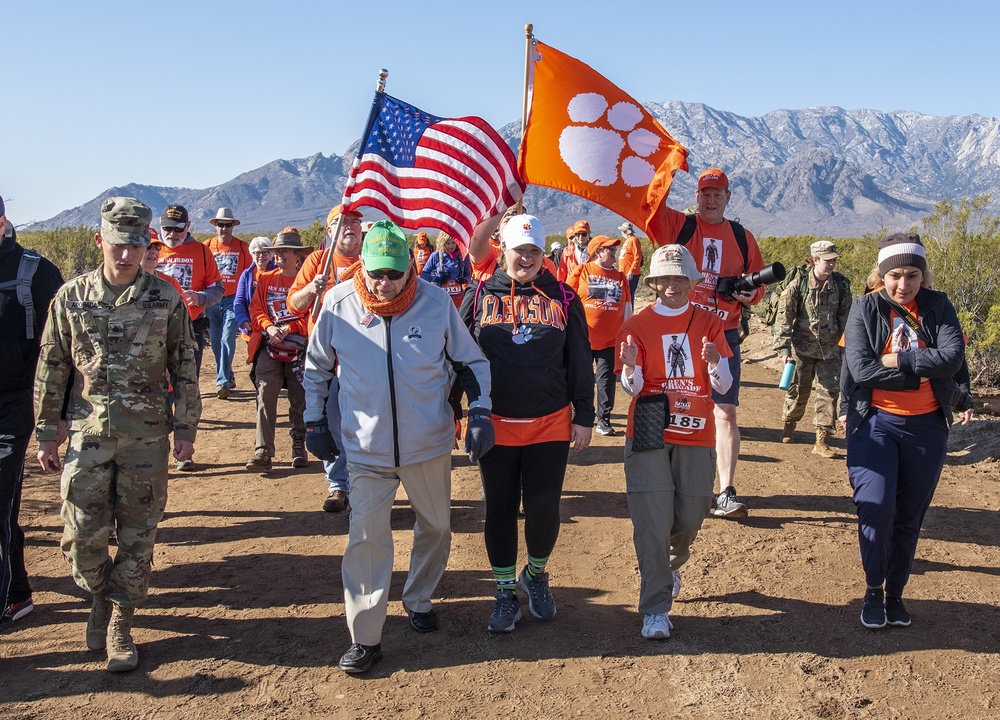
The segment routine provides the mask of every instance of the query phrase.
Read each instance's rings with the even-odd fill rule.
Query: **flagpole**
[[[528,98],[530,74],[531,53],[533,37],[533,25],[529,22],[525,27],[526,46],[522,110],[521,139],[522,146],[526,128],[528,113]],[[517,208],[518,215],[523,212],[523,196],[518,199]]]
[[[352,163],[352,172],[357,167],[378,114],[389,70],[382,68],[379,73],[376,88],[376,92],[364,132],[355,157]],[[320,274],[328,280],[335,250],[336,242],[340,232],[344,216],[343,210],[338,217],[336,226],[331,239],[330,251],[327,256]],[[317,318],[321,308],[320,297],[322,293],[317,293],[313,301],[312,314],[313,321]],[[353,183],[354,178],[349,174],[341,204],[342,210],[347,198],[348,191]]]

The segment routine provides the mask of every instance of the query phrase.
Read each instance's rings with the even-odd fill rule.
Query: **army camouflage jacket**
[[[35,383],[36,438],[40,441],[55,440],[68,386],[72,382],[66,417],[69,431],[113,437],[152,437],[175,432],[175,440],[194,441],[201,412],[201,405],[195,359],[195,344],[187,308],[176,290],[167,282],[141,270],[135,282],[118,299],[102,278],[103,267],[65,283],[53,300],[42,339]],[[171,418],[167,389],[173,384],[175,413]]]
[[[852,302],[850,281],[840,273],[834,272],[828,280],[821,285],[810,268],[801,280],[789,284],[780,296],[776,321],[773,348],[781,354],[790,354],[792,347],[799,356],[822,360],[836,359],[840,357],[839,341],[845,329]]]

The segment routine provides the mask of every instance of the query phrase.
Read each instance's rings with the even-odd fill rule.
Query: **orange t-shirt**
[[[264,341],[266,329],[272,325],[279,324],[289,326],[291,333],[307,334],[307,322],[289,309],[287,305],[287,298],[290,293],[290,288],[296,278],[284,276],[280,268],[259,274],[257,287],[252,297],[248,311],[253,329],[249,343],[247,364],[251,364],[256,356],[258,349]]]
[[[177,247],[162,246],[156,271],[174,278],[183,290],[191,290],[199,292],[221,280],[221,275],[212,255],[202,243],[192,241],[183,243]],[[197,319],[205,310],[205,306],[195,305],[187,305],[191,320]]]
[[[498,266],[499,259],[502,254],[502,249],[497,245],[491,243],[488,256],[482,263],[471,263],[472,271],[472,281],[485,280],[491,277],[494,273]],[[556,275],[557,270],[555,264],[545,255],[542,267],[554,275]]]
[[[584,307],[587,320],[591,350],[603,350],[615,345],[618,332],[624,322],[626,306],[632,301],[626,276],[617,269],[605,269],[595,262],[590,262],[576,267],[566,284],[578,294]]]
[[[435,251],[434,246],[429,243],[423,245],[417,244],[413,245],[413,255],[417,272],[419,275],[429,258]]]
[[[253,262],[248,244],[234,236],[230,245],[223,245],[217,236],[203,242],[214,257],[224,286],[224,297],[232,296],[236,293],[240,276]]]
[[[627,236],[622,243],[622,248],[619,259],[618,267],[621,272],[635,276],[641,273],[643,262],[643,254],[641,242],[636,236]]]
[[[305,258],[288,292],[289,298],[308,284],[322,271],[330,249],[313,252]],[[334,253],[331,265],[331,275],[334,280],[328,284],[316,302],[321,303],[327,291],[336,284],[340,282],[345,271],[357,261],[357,257],[350,258]],[[313,325],[311,307],[299,308],[289,301],[287,305],[290,311],[301,317],[308,314],[308,329],[310,333]]]
[[[707,223],[698,216],[695,232],[686,245],[704,279],[694,288],[690,298],[691,302],[716,314],[723,319],[724,327],[729,330],[738,328],[741,320],[741,303],[716,294],[715,289],[720,276],[739,276],[744,274],[744,260],[728,220],[718,224]],[[655,246],[674,243],[686,220],[686,214],[662,205],[647,227],[647,233]],[[747,272],[757,272],[765,265],[758,245],[753,235],[747,230]],[[749,304],[755,304],[763,298],[767,288],[760,286]]]
[[[921,415],[935,411],[940,408],[929,381],[921,383],[917,390],[891,391],[874,388],[872,392],[872,406],[895,415],[908,416]],[[890,311],[890,319],[892,330],[882,354],[904,352],[917,348],[926,347],[915,332],[895,311]],[[903,305],[915,319],[919,320],[916,301]]]
[[[715,447],[715,440],[712,392],[707,364],[701,357],[704,337],[715,344],[723,360],[733,355],[724,336],[722,321],[714,314],[693,306],[679,316],[663,316],[650,306],[625,321],[618,335],[619,344],[630,334],[638,348],[636,364],[642,368],[643,386],[640,395],[631,399],[626,436],[633,437],[634,410],[637,397],[666,393],[669,405],[670,421],[663,434],[666,442],[683,445]],[[622,367],[620,359],[616,359],[616,373],[620,374]]]
[[[563,250],[561,256],[560,263],[555,274],[560,281],[566,282],[577,266],[584,264],[579,262],[577,247],[574,242],[570,241]]]

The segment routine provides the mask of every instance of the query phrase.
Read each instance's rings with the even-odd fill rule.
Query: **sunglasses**
[[[233,223],[221,223],[221,222],[216,224],[216,227],[220,229],[229,229],[233,227]]]
[[[391,281],[398,281],[405,275],[404,271],[384,269],[380,270],[366,270],[367,275],[374,280],[379,280],[386,278]]]
[[[162,226],[161,229],[164,233],[179,233],[184,230],[184,226]]]

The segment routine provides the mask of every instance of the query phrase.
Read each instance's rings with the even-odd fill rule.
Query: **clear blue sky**
[[[110,187],[130,183],[201,188],[213,186],[271,161],[343,152],[363,131],[379,67],[390,70],[387,91],[435,115],[480,115],[498,127],[521,117],[525,23],[534,23],[535,37],[590,64],[638,100],[700,102],[742,115],[757,116],[775,109],[826,106],[916,111],[928,114],[1000,116],[1000,89],[994,56],[1000,4],[985,0],[952,2],[858,0],[824,3],[763,0],[755,3],[604,0],[505,2],[500,16],[492,3],[384,0],[378,2],[157,0],[111,5],[70,0],[8,0],[0,12],[0,195],[8,199],[7,216],[17,224],[40,221],[91,199]]]

